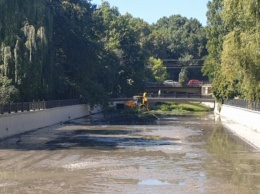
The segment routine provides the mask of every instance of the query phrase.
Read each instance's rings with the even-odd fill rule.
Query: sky
[[[110,7],[114,6],[118,7],[120,14],[130,13],[133,17],[140,18],[147,22],[151,24],[156,23],[158,19],[162,18],[164,16],[168,17],[174,15],[180,14],[180,15],[189,18],[195,18],[199,20],[203,26],[206,26],[207,20],[206,16],[207,8],[207,4],[209,0],[104,0],[110,3]],[[92,4],[100,5],[103,0],[91,0]]]

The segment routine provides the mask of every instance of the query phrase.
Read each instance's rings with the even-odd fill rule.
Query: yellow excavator
[[[139,96],[133,96],[133,99],[135,103],[140,109],[146,111],[144,110],[149,111],[148,104],[147,94],[145,91],[141,97],[141,95]]]

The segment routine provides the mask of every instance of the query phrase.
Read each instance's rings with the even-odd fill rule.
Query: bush
[[[160,103],[156,104],[154,109],[164,111],[175,111],[173,110],[180,111],[208,111],[209,108],[207,107],[201,106],[201,105],[196,103],[192,104],[183,104],[185,103],[180,104],[172,102],[168,103]]]
[[[5,76],[0,76],[0,104],[6,104],[10,102],[17,97],[19,93],[17,89],[12,85],[11,84],[11,80],[10,80]]]

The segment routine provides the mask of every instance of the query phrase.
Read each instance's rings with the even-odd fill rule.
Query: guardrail
[[[260,111],[260,103],[247,101],[247,100],[234,99],[232,100],[224,100],[223,104],[237,107],[248,109],[256,111]]]
[[[197,94],[163,94],[159,96],[157,95],[152,95],[148,93],[147,95],[148,101],[150,100],[155,101],[159,99],[160,100],[178,100],[178,99],[183,100],[191,100],[202,101],[213,102],[216,100],[210,96],[205,96]],[[131,100],[133,100],[133,98],[110,98],[110,102],[123,102]],[[142,96],[142,94],[140,94],[136,96]]]
[[[189,84],[191,85],[186,84],[180,85],[182,84],[171,84],[173,85],[169,84],[165,84],[153,83],[146,83],[145,86],[148,87],[152,87],[150,88],[157,87],[167,88],[170,87],[201,87],[204,85],[202,84]]]
[[[203,97],[199,94],[189,94],[191,93],[181,94],[176,93],[174,94],[170,94],[164,93],[166,94],[162,94],[159,96],[154,95],[154,97],[161,97],[170,98],[168,97],[177,98],[199,98]]]
[[[69,99],[65,100],[61,100],[45,101],[38,101],[28,102],[14,103],[4,104],[0,104],[0,114],[11,113],[23,112],[28,111],[33,111],[47,109],[59,107],[70,106],[75,105],[82,104],[82,101],[79,99]]]

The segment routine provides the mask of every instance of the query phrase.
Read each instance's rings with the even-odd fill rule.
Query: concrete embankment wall
[[[225,127],[226,127],[240,137],[256,148],[260,148],[260,112],[236,107],[232,106],[224,105],[222,105],[221,110],[219,113],[221,121]],[[218,108],[217,106],[216,109]]]
[[[21,133],[40,128],[53,125],[58,123],[63,122],[77,118],[79,118],[90,114],[90,109],[88,105],[76,105],[72,106],[60,107],[57,108],[47,109],[36,111],[23,112],[8,114],[0,115],[0,138],[3,138]]]

